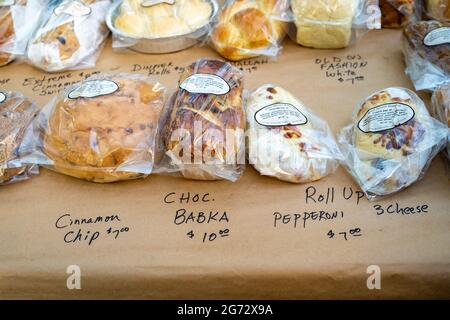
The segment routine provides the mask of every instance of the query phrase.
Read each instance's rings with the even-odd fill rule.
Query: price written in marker
[[[353,228],[348,230],[342,231],[336,231],[332,230],[332,229],[328,231],[327,236],[329,239],[338,238],[339,238],[346,241],[351,237],[358,237],[362,236],[361,229],[361,228],[356,227],[358,228]]]
[[[333,79],[341,83],[349,83],[353,85],[366,79],[364,73],[364,72],[368,65],[370,63],[359,54],[350,54],[345,56],[339,56],[320,58],[315,58],[315,64],[319,66],[326,78]]]
[[[164,205],[169,205],[174,207],[173,224],[178,227],[187,227],[184,234],[188,240],[199,240],[203,243],[215,243],[217,240],[229,237],[231,232],[229,227],[230,219],[230,214],[225,210],[218,210],[215,204],[215,198],[209,193],[182,192],[184,193],[169,192],[163,198]],[[178,207],[182,204],[182,208]]]

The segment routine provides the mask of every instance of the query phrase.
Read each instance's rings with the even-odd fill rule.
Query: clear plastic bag
[[[292,0],[291,5],[293,12],[296,29],[290,33],[292,39],[302,46],[323,49],[334,49],[345,48],[358,39],[369,30],[381,28],[381,15],[378,0]]]
[[[29,129],[20,148],[20,155],[26,163],[43,165],[63,174],[90,181],[102,183],[145,177],[152,172],[155,155],[155,143],[159,119],[165,100],[165,89],[159,82],[154,81],[143,75],[122,73],[113,75],[96,75],[78,84],[69,87],[55,98],[45,107]]]
[[[211,23],[218,10],[217,0],[124,0],[115,2],[108,13],[107,23],[113,34],[113,49],[124,49],[128,48],[137,51],[147,53],[163,53],[179,51],[199,43],[205,38],[210,29]]]
[[[288,31],[289,23],[292,19],[289,9],[289,0],[227,0],[224,5],[216,20],[215,25],[210,34],[210,43],[215,50],[226,59],[234,61],[250,58],[262,55],[267,56],[274,57],[280,54],[281,50],[281,43]]]
[[[318,180],[334,172],[343,158],[327,123],[309,110],[298,100],[287,91],[280,87],[269,84],[266,84],[254,91],[247,100],[246,110],[248,125],[248,152],[249,162],[263,175],[271,176],[286,181],[294,183],[304,183]]]
[[[0,66],[3,66],[11,62],[18,57],[21,57],[25,55],[28,42],[39,23],[45,4],[45,0],[5,0],[0,2]]]
[[[407,67],[405,71],[413,83],[416,90],[432,90],[450,79],[450,25],[436,21],[420,21],[420,22],[409,24],[404,31],[404,39],[403,50]]]
[[[0,92],[0,185],[8,184],[14,182],[23,180],[29,178],[31,174],[38,174],[38,166],[34,165],[27,165],[22,162],[18,153],[19,146],[22,142],[24,135],[26,129],[30,123],[39,111],[38,107],[19,92],[8,91],[10,92]]]
[[[27,56],[31,64],[47,72],[56,72],[66,70],[82,69],[94,67],[98,56],[109,33],[109,30],[105,23],[105,16],[108,9],[111,4],[111,0],[52,0],[49,4],[48,11],[43,22],[28,45]]]
[[[155,172],[163,174],[180,173],[184,178],[199,180],[226,180],[235,181],[242,175],[245,168],[245,147],[244,134],[246,122],[243,107],[243,75],[235,68],[229,64],[218,60],[201,59],[188,66],[180,76],[178,89],[167,109],[167,118],[161,134],[161,144],[165,154]]]
[[[447,125],[448,129],[448,137],[447,146],[444,152],[445,157],[447,160],[447,168],[450,175],[450,82],[443,85],[436,89],[437,90],[433,93],[432,100],[432,105],[433,115],[440,121],[445,125]]]
[[[450,0],[423,0],[424,2],[426,14],[429,17],[436,20],[450,22]]]
[[[358,106],[353,115],[353,123],[340,131],[338,142],[345,159],[344,165],[355,179],[370,200],[390,195],[404,189],[423,177],[431,161],[446,143],[448,130],[446,126],[430,116],[425,105],[416,94],[408,89],[393,87],[375,93],[368,97]]]
[[[382,16],[381,19],[383,28],[400,28],[406,25],[406,24],[420,20],[421,12],[419,2],[415,0],[379,0],[380,7]]]

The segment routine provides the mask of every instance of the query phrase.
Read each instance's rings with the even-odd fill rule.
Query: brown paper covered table
[[[437,157],[423,180],[394,196],[372,204],[362,197],[358,187],[343,169],[317,183],[294,185],[261,176],[249,166],[243,178],[236,182],[199,182],[164,176],[152,176],[146,179],[105,185],[92,184],[42,169],[40,175],[21,183],[0,188],[0,298],[450,298],[450,216],[449,185],[442,157]],[[400,47],[401,32],[384,30],[371,33],[350,49],[335,51],[309,50],[286,41],[283,55],[275,62],[260,58],[236,64],[246,73],[245,86],[249,90],[265,83],[274,83],[288,89],[319,115],[327,119],[335,133],[350,122],[352,110],[359,101],[374,91],[390,86],[412,86],[403,71],[404,65]],[[0,69],[0,89],[22,91],[43,106],[60,87],[97,71],[140,72],[156,76],[173,91],[181,68],[200,57],[218,57],[207,46],[162,56],[112,53],[108,42],[95,69],[54,74],[45,74],[25,64],[14,64]],[[81,290],[68,290],[66,283],[74,264],[81,270]],[[367,280],[378,267],[381,274],[381,289],[368,290]],[[421,213],[405,213],[405,207],[421,208]]]

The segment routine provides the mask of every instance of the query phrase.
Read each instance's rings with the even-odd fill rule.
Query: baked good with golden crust
[[[350,42],[352,33],[352,24],[356,9],[356,5],[357,1],[351,0],[292,0],[291,5],[294,15],[295,24],[297,28],[296,40],[298,44],[307,47],[326,49],[330,49],[343,48],[348,46]]]
[[[142,75],[116,74],[118,75],[107,75],[91,78],[78,85],[72,86],[56,99],[50,107],[47,123],[43,129],[44,133],[42,149],[46,156],[51,160],[53,169],[64,174],[94,182],[110,182],[143,177],[151,173],[154,161],[155,145],[159,117],[165,100],[165,89],[157,82],[153,81]]]
[[[280,44],[286,34],[288,25],[284,18],[289,7],[289,2],[285,0],[234,0],[226,3],[223,9],[218,16],[218,21],[211,33],[211,42],[216,51],[226,59],[234,61],[253,57],[261,55],[276,56],[280,50]]]
[[[78,69],[91,67],[95,66],[95,62],[104,42],[109,34],[109,30],[106,26],[105,21],[105,17],[107,10],[111,4],[111,0],[62,0],[53,9],[53,11],[45,22],[40,27],[31,41],[27,53],[29,61],[37,67],[49,72],[55,72],[70,69]]]
[[[427,14],[430,18],[435,19],[442,21],[450,21],[450,1],[448,0],[424,0]]]
[[[415,93],[407,89],[393,87],[377,92],[366,98],[356,110],[353,117],[353,124],[343,129],[339,137],[340,144],[346,159],[346,166],[368,197],[372,199],[392,194],[409,186],[423,176],[432,159],[443,147],[447,138],[447,128],[430,116],[425,105]]]
[[[433,94],[432,99],[432,103],[433,113],[435,117],[443,123],[447,125],[449,129],[449,137],[446,149],[444,153],[447,159],[449,166],[450,164],[450,82],[439,87]]]
[[[416,1],[412,0],[380,0],[379,3],[382,15],[381,18],[383,28],[400,28],[413,21],[418,15],[418,9]]]
[[[26,179],[32,173],[37,173],[37,166],[24,164],[21,162],[18,151],[19,147],[22,142],[26,129],[39,110],[35,104],[18,92],[0,92],[0,185]]]
[[[0,67],[12,62],[17,56],[25,55],[28,41],[37,26],[42,11],[45,6],[45,0],[7,0],[0,3]]]
[[[162,138],[167,160],[168,171],[181,172],[184,178],[202,180],[214,180],[225,179],[234,181],[241,176],[245,167],[245,148],[244,141],[245,119],[242,96],[243,90],[243,83],[242,74],[230,64],[218,60],[200,59],[189,66],[181,75],[179,81],[179,88],[170,107],[169,115],[162,133]]]
[[[204,26],[209,23],[212,17],[213,9],[211,3],[206,0],[177,0],[172,4],[162,2],[155,5],[145,6],[145,1],[141,0],[125,0],[120,4],[119,12],[114,23],[116,28],[131,36],[142,38],[162,38],[183,35],[190,33]]]
[[[338,160],[342,160],[341,154],[327,123],[315,115],[290,93],[279,86],[268,84],[260,87],[251,94],[246,104],[246,110],[248,126],[248,154],[249,162],[263,175],[272,176],[284,181],[295,183],[304,183],[318,180],[334,172],[338,166]]]

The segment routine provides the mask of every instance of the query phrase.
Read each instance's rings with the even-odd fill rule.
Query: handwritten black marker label
[[[215,198],[209,193],[181,192],[182,193],[170,192],[163,197],[163,204],[173,206],[175,209],[172,222],[178,228],[185,228],[184,233],[188,240],[198,240],[204,243],[211,243],[217,240],[229,237],[231,233],[230,226],[230,213],[226,210],[218,209],[214,207]],[[179,207],[181,204],[183,207]]]
[[[65,243],[74,245],[79,244],[86,244],[90,246],[99,241],[106,238],[113,239],[117,239],[130,231],[130,227],[123,224],[120,216],[116,214],[110,215],[92,217],[82,218],[75,217],[67,213],[58,217],[55,222],[55,227],[60,230],[64,230],[63,240]]]
[[[377,216],[388,215],[396,215],[403,216],[408,215],[425,214],[429,213],[430,207],[428,204],[421,204],[414,206],[402,206],[398,203],[393,203],[395,204],[381,205],[377,204],[372,206],[374,209]]]
[[[368,60],[364,59],[361,55],[357,54],[350,54],[345,56],[339,56],[320,58],[315,58],[315,64],[318,65],[326,78],[336,80],[341,83],[346,83],[355,84],[365,80],[364,72],[367,67],[369,63]]]

